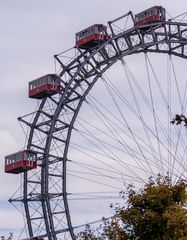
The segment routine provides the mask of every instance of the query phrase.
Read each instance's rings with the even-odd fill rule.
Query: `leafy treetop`
[[[186,181],[180,180],[174,184],[172,182],[169,176],[163,177],[159,174],[156,179],[150,178],[147,184],[140,190],[135,190],[133,185],[128,186],[127,192],[121,192],[124,202],[124,206],[120,207],[119,205],[111,206],[114,212],[113,218],[107,219],[104,218],[100,227],[94,230],[88,225],[85,230],[79,233],[77,237],[78,240],[105,240],[103,239],[112,240],[187,240],[187,208],[186,210],[187,194],[186,189],[187,185]]]

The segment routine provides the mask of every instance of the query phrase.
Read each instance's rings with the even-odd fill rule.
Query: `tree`
[[[133,185],[129,185],[127,192],[122,192],[122,197],[124,200],[124,206],[112,206],[114,213],[113,217],[110,219],[103,219],[103,223],[98,229],[94,230],[87,226],[86,230],[80,233],[76,238],[80,240],[101,240],[105,239],[112,240],[187,240],[187,208],[186,210],[187,194],[186,189],[187,185],[186,181],[180,179],[177,183],[173,184],[169,176],[163,177],[158,175],[156,179],[150,178],[147,184],[141,190],[135,190]]]
[[[9,236],[8,238],[5,238],[5,236],[1,236],[1,240],[12,240],[13,238],[13,232],[11,232],[10,231]]]
[[[187,118],[182,114],[178,115],[180,114],[176,114],[174,118],[172,119],[171,124],[181,125],[179,124],[184,123],[184,126],[187,127]]]

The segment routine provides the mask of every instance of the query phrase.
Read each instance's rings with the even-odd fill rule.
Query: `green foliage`
[[[99,230],[95,230],[91,229],[89,225],[87,225],[85,229],[85,231],[79,233],[77,237],[77,239],[88,240],[103,240],[99,237],[99,233],[97,231]]]
[[[172,119],[171,124],[181,125],[179,124],[184,123],[184,126],[187,127],[187,118],[182,114],[178,115],[180,114],[176,114],[174,118]]]
[[[122,192],[122,197],[124,200],[124,206],[122,207],[118,206],[112,207],[114,211],[114,216],[110,219],[103,219],[103,222],[99,229],[93,230],[88,225],[86,231],[81,232],[76,238],[80,240],[102,240],[106,239],[111,240],[187,240],[187,211],[186,207],[187,199],[187,194],[186,189],[187,185],[185,181],[181,180],[174,184],[173,185],[169,176],[163,177],[159,175],[156,179],[150,178],[147,184],[141,189],[137,191],[132,185],[129,186],[127,192]]]
[[[12,240],[13,238],[13,232],[10,232],[9,235],[10,236],[6,238],[5,236],[1,236],[1,238],[0,236],[1,240]]]

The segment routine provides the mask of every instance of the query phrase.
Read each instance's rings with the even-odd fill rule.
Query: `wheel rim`
[[[71,135],[74,128],[74,124],[85,98],[99,78],[106,82],[105,76],[102,74],[118,61],[121,61],[124,70],[126,66],[123,57],[129,55],[142,52],[154,52],[167,53],[186,58],[184,47],[186,43],[185,36],[178,34],[182,29],[185,34],[186,24],[166,22],[161,26],[153,28],[147,35],[143,34],[136,28],[134,28],[113,36],[107,43],[91,52],[81,52],[65,68],[60,59],[60,55],[55,57],[64,69],[58,74],[63,77],[67,76],[67,84],[64,84],[64,90],[63,95],[52,97],[47,100],[43,100],[38,111],[34,115],[34,119],[31,124],[26,118],[19,119],[31,127],[27,147],[37,150],[43,164],[40,172],[24,173],[24,189],[22,198],[13,199],[10,201],[23,201],[24,203],[30,237],[36,234],[46,236],[50,239],[58,239],[61,233],[64,239],[74,238],[73,228],[71,220],[67,196],[67,161],[71,161],[68,156],[68,151],[70,144]],[[141,39],[146,37],[148,39],[146,43]],[[182,167],[186,169],[184,159]],[[157,155],[156,151],[153,151],[156,159]],[[134,44],[132,40],[129,36],[133,36]],[[145,61],[149,64],[149,58]],[[37,137],[39,131],[42,133]],[[140,154],[144,155],[140,149]],[[155,34],[159,36],[155,38]],[[168,144],[172,145],[172,141]],[[176,153],[172,152],[172,156]],[[134,98],[135,103],[137,98]]]

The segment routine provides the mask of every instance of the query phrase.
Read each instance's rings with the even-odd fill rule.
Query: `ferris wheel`
[[[134,16],[131,12],[108,23],[108,28],[101,24],[96,24],[76,33],[76,46],[55,56],[57,70],[55,74],[48,74],[29,83],[29,96],[38,100],[38,107],[36,111],[19,118],[20,122],[29,128],[26,149],[6,157],[5,171],[11,173],[23,173],[23,180],[21,196],[14,195],[10,200],[13,204],[22,203],[29,239],[46,239],[51,240],[70,239],[74,240],[77,232],[87,224],[96,224],[104,216],[109,218],[111,214],[109,205],[120,201],[120,193],[130,184],[140,188],[152,176],[169,174],[174,182],[181,178],[186,178],[187,172],[185,129],[182,125],[175,126],[170,123],[176,114],[185,114],[187,105],[187,81],[183,71],[186,65],[187,51],[187,23],[165,19],[165,9],[159,6],[155,6]]]

